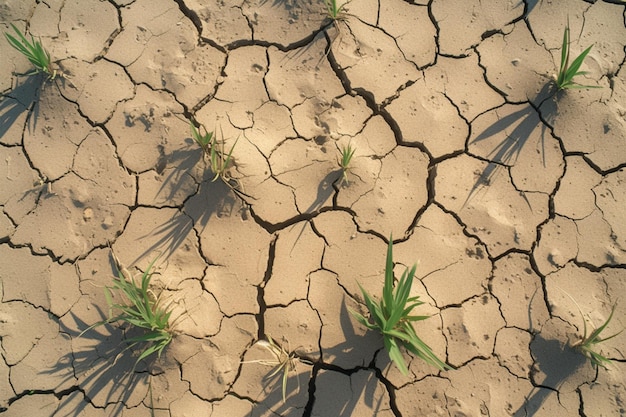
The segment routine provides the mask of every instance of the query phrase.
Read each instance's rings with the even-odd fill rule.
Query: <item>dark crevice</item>
[[[198,33],[199,38],[202,34],[203,29],[201,20],[195,11],[191,10],[185,3],[184,0],[174,0],[178,5],[180,11],[184,15],[190,20],[195,27]]]
[[[460,363],[459,365],[455,365],[453,369],[460,369],[466,366],[475,361],[488,361],[492,358],[479,355],[477,355],[465,361]]]
[[[115,30],[109,37],[105,42],[103,49],[99,53],[92,62],[93,63],[105,58],[105,57],[116,38],[122,31],[123,27],[121,23],[121,18],[120,14],[119,9],[116,9],[118,16],[118,21],[119,27],[115,29]]]
[[[268,222],[255,213],[253,204],[249,207],[251,216],[254,218],[255,222],[269,233],[271,234],[289,227],[303,221],[310,221],[322,213],[330,211],[343,211],[352,215],[356,214],[349,208],[341,207],[323,207],[309,213],[303,213],[295,216],[282,222],[276,223],[272,223]]]
[[[462,155],[466,153],[466,150],[458,150],[448,154],[437,157],[433,157],[429,165],[429,169],[436,169],[438,164],[445,161],[449,159],[453,159]]]
[[[530,258],[532,253],[532,251],[528,251],[517,248],[510,248],[502,253],[489,259],[494,263],[499,261],[506,257],[507,257],[514,254],[524,255]]]
[[[226,50],[233,50],[247,46],[259,46],[268,48],[273,46],[282,52],[289,52],[300,48],[309,46],[312,42],[320,33],[325,32],[330,25],[330,23],[323,24],[320,28],[316,29],[307,36],[297,41],[287,45],[282,44],[277,42],[273,42],[254,39],[253,25],[245,14],[244,15],[248,21],[248,24],[252,32],[252,39],[243,39],[234,41],[226,45]]]
[[[225,54],[228,54],[228,50],[213,40],[209,38],[204,37],[200,37],[199,40],[199,46],[206,45],[208,45],[216,49]],[[226,66],[225,64],[224,67]]]
[[[273,266],[276,254],[276,243],[278,239],[278,235],[275,235],[270,242],[268,256],[268,260],[263,280],[260,285],[257,286],[257,301],[259,305],[259,313],[256,315],[258,327],[258,332],[257,336],[258,340],[265,340],[265,314],[267,307],[265,300],[265,288],[271,277],[272,276]]]
[[[371,370],[373,370],[378,380],[385,386],[387,393],[389,397],[389,405],[392,412],[396,417],[403,417],[401,412],[397,405],[396,398],[396,389],[392,383],[386,378],[384,376],[381,370],[373,366],[373,363]],[[375,356],[378,355],[378,351]]]
[[[7,400],[7,404],[10,405],[24,397],[32,395],[53,395],[59,400],[66,396],[78,391],[84,393],[84,391],[78,386],[74,386],[60,391],[48,390],[26,390]],[[0,413],[7,410],[0,407]]]
[[[504,36],[505,35],[502,30],[498,29],[492,29],[494,30],[489,30],[485,32],[481,35],[481,40],[483,41],[497,34],[503,35]]]
[[[587,417],[587,416],[584,411],[584,403],[583,398],[582,391],[580,387],[579,386],[576,390],[577,395],[578,393],[579,403],[579,410],[578,408],[579,417]]]
[[[418,81],[416,80],[409,80],[404,84],[399,87],[398,88],[395,93],[395,94],[387,98],[380,104],[380,108],[384,108],[395,100],[400,97],[401,92],[413,85]],[[422,77],[423,79],[423,74]]]
[[[616,172],[626,168],[626,163],[623,163],[611,168],[605,170],[601,169],[598,165],[591,160],[587,154],[581,153],[576,153],[581,156],[582,156],[589,166],[593,168],[599,175],[605,176]],[[566,155],[570,157],[570,154]],[[573,154],[575,153],[570,153]]]
[[[354,95],[354,93],[349,79],[342,67],[339,64],[336,59],[332,50],[332,43],[333,41],[328,33],[324,32],[327,42],[327,46],[325,54],[328,61],[332,70],[340,81],[346,93]],[[367,105],[371,108],[376,107],[373,103],[373,96],[369,97],[363,97],[365,100]]]
[[[620,269],[618,270],[626,269],[626,264],[604,264],[599,266],[575,259],[572,261],[577,267],[586,269],[594,273],[599,273],[606,269]]]
[[[413,220],[405,233],[405,237],[408,239],[413,233],[421,217],[431,206],[434,202],[435,198],[435,183],[436,171],[435,166],[431,165],[427,168],[426,191],[427,189],[427,201],[423,206],[419,208]]]
[[[431,66],[435,66],[438,62],[438,58],[441,54],[440,53],[440,46],[439,42],[440,34],[440,28],[437,20],[434,15],[432,11],[432,5],[434,0],[429,0],[427,7],[428,15],[431,22],[435,29],[435,37],[434,39],[436,47],[435,48],[435,56],[434,61]]]
[[[474,47],[473,50],[476,54],[478,58],[478,67],[482,70],[484,82],[493,90],[505,100],[505,103],[502,105],[508,104],[508,98],[507,100],[508,94],[504,91],[500,90],[497,86],[490,82],[487,76],[487,68],[481,61],[481,56],[480,52],[477,47]]]
[[[305,417],[311,417],[312,412],[315,401],[315,396],[317,375],[320,369],[319,364],[314,364],[309,381],[308,386],[308,400],[304,408],[302,416]]]
[[[468,227],[462,220],[458,214],[453,211],[446,208],[440,203],[435,200],[433,204],[440,208],[443,211],[453,217],[462,229],[462,231],[465,236],[476,240],[478,244],[482,246],[489,260],[493,262],[494,258],[489,251],[489,247],[482,240],[478,235],[470,232]]]
[[[324,247],[320,263],[320,268],[323,269],[323,259],[325,254],[326,248],[326,247],[330,246],[324,235],[319,231],[315,225],[314,221],[308,221],[309,224],[313,233],[324,241]]]

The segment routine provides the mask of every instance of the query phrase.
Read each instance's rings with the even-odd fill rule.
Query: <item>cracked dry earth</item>
[[[67,77],[44,83],[42,77],[14,75],[29,71],[28,62],[0,40],[0,271],[1,305],[0,413],[7,416],[150,416],[228,416],[625,416],[626,332],[600,346],[614,364],[598,371],[569,346],[584,332],[577,302],[589,323],[598,327],[618,303],[607,336],[626,327],[626,253],[626,131],[625,6],[619,2],[484,0],[352,0],[344,20],[329,22],[321,0],[4,0],[0,6],[3,32],[13,23],[42,40]],[[408,355],[411,375],[403,377],[385,354],[381,337],[357,324],[348,311],[365,311],[357,283],[376,296],[382,291],[386,238],[393,233],[397,275],[419,260],[413,291],[426,303],[418,311],[433,317],[415,324],[419,335],[455,370],[441,372]],[[108,314],[103,290],[115,273],[111,249],[127,267],[142,270],[159,255],[154,289],[173,302],[177,335],[160,359],[140,363],[133,372],[136,353],[121,350],[130,330],[107,325],[78,337],[79,333]],[[229,148],[238,139],[232,173],[242,194],[211,177],[185,120],[192,116],[211,129],[221,127]],[[578,81],[601,88],[555,93],[550,77],[557,71],[563,30],[569,16],[573,55],[593,44]],[[268,335],[298,354],[296,371],[289,374],[286,403],[282,401],[280,377],[268,378],[271,367],[252,362],[270,354],[254,343]],[[338,150],[349,143],[356,147],[348,184],[340,184]]]

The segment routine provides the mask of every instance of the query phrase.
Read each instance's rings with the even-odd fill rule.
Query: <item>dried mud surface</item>
[[[576,301],[590,324],[598,327],[618,304],[607,335],[626,327],[626,201],[626,134],[625,5],[619,2],[485,0],[352,0],[344,19],[334,23],[326,18],[322,0],[5,0],[0,6],[0,29],[7,31],[11,22],[42,40],[66,77],[45,83],[41,76],[18,76],[30,70],[28,62],[0,39],[0,345],[0,413],[6,416],[147,416],[172,417],[195,416],[614,416],[626,414],[626,331],[601,346],[614,365],[598,371],[568,346],[584,332]],[[404,377],[389,361],[380,336],[361,327],[348,311],[365,311],[357,282],[374,295],[382,290],[386,239],[393,233],[397,274],[419,261],[413,292],[425,302],[420,311],[433,317],[416,324],[417,333],[455,370],[439,372],[406,353],[411,375]],[[133,367],[137,353],[122,350],[133,329],[108,326],[77,336],[108,313],[103,290],[115,272],[111,249],[131,270],[140,271],[159,255],[153,289],[173,303],[177,335],[161,357]],[[232,173],[241,194],[211,177],[185,120],[192,116],[209,128],[222,129],[228,148],[238,139]],[[569,17],[573,55],[593,44],[578,81],[601,88],[555,92],[550,76],[557,71],[563,29]],[[271,368],[255,361],[269,356],[256,342],[269,335],[300,358],[287,383],[287,401],[281,399],[280,377],[268,378]],[[337,159],[340,147],[350,143],[356,147],[348,184],[341,184]]]

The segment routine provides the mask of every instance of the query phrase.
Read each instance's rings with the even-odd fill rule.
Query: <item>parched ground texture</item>
[[[626,327],[626,206],[626,13],[623,1],[539,0],[351,0],[342,19],[332,23],[321,0],[4,0],[0,5],[0,29],[8,32],[11,23],[42,40],[65,77],[20,76],[31,69],[28,62],[0,38],[0,344],[0,412],[5,416],[150,416],[261,416],[626,416],[626,332],[598,346],[614,363],[599,371],[569,346],[582,336],[585,319],[590,329],[603,323],[617,304],[607,336]],[[358,324],[348,311],[365,311],[358,283],[375,296],[381,293],[387,240],[392,233],[397,274],[419,261],[413,292],[425,302],[417,312],[433,316],[416,324],[417,333],[454,369],[441,372],[406,354],[411,374],[406,378],[390,362],[379,335]],[[109,313],[103,291],[116,273],[111,251],[130,269],[141,272],[158,256],[153,290],[172,303],[177,335],[160,358],[135,364],[137,352],[124,351],[124,338],[137,334],[131,329],[107,325],[77,336]],[[231,187],[213,178],[188,128],[191,116],[225,138],[227,150],[235,143]],[[593,44],[578,81],[598,88],[556,92],[552,80],[560,59],[563,30],[569,19],[573,56]],[[298,356],[295,370],[288,373],[286,402],[282,401],[280,374],[270,379],[271,367],[255,361],[272,357],[256,343],[268,335]],[[336,162],[341,148],[349,144],[356,148],[346,184]]]

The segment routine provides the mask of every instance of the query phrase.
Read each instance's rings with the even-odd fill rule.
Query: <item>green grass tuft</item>
[[[616,307],[616,305],[613,305],[610,315],[604,323],[593,331],[590,335],[587,335],[587,323],[583,315],[583,335],[581,339],[572,346],[585,356],[590,359],[592,365],[596,367],[601,366],[605,368],[611,363],[611,359],[604,356],[598,351],[597,346],[600,343],[611,339],[619,335],[623,330],[606,338],[602,338],[601,334],[611,321]]]
[[[378,303],[359,285],[370,314],[369,320],[362,315],[354,311],[350,312],[361,324],[370,329],[379,331],[383,337],[384,345],[391,359],[396,365],[403,375],[408,375],[408,370],[400,350],[401,346],[431,365],[441,370],[453,369],[442,361],[432,352],[431,348],[418,337],[411,323],[415,321],[425,320],[430,316],[419,316],[411,315],[412,310],[423,303],[418,296],[409,297],[416,269],[416,264],[409,270],[405,270],[394,289],[392,241],[390,236],[386,260],[385,279],[382,298]]]
[[[570,36],[569,21],[566,27],[565,27],[563,39],[559,72],[555,80],[558,90],[569,89],[594,88],[600,88],[600,86],[591,86],[579,84],[573,81],[573,77],[587,74],[587,71],[578,71],[587,55],[590,51],[593,45],[590,46],[577,56],[571,64],[569,63],[570,55]]]
[[[139,336],[126,339],[128,346],[124,351],[139,345],[146,345],[135,364],[155,353],[159,358],[164,348],[173,340],[173,332],[170,325],[171,310],[161,305],[160,300],[156,298],[150,289],[150,283],[152,275],[151,270],[156,260],[152,261],[141,277],[139,285],[126,269],[121,267],[116,258],[118,269],[118,276],[113,279],[113,286],[105,288],[105,295],[109,309],[109,318],[100,322],[96,323],[80,333],[79,337],[91,329],[107,324],[118,322],[128,323],[133,326],[145,329],[145,333]],[[117,303],[113,301],[114,294],[127,300],[127,303]]]
[[[348,183],[348,174],[350,171],[350,163],[354,154],[356,150],[349,142],[348,145],[344,145],[340,150],[340,159],[338,160],[338,164],[342,171],[342,175],[341,184]]]
[[[43,73],[47,74],[49,80],[53,80],[56,76],[57,72],[52,66],[50,55],[46,49],[42,45],[40,40],[35,40],[32,36],[30,41],[20,32],[14,24],[10,24],[17,36],[17,37],[5,32],[5,36],[10,45],[26,57],[35,68],[31,73],[25,74],[28,75],[39,73]]]
[[[209,132],[201,123],[197,128],[194,122],[190,121],[191,131],[192,137],[197,144],[202,148],[203,154],[208,161],[210,169],[214,175],[212,181],[216,181],[220,177],[227,183],[226,175],[232,161],[232,154],[238,140],[237,139],[227,154],[225,153],[224,140],[218,141],[214,132]],[[221,133],[223,139],[223,130]]]

